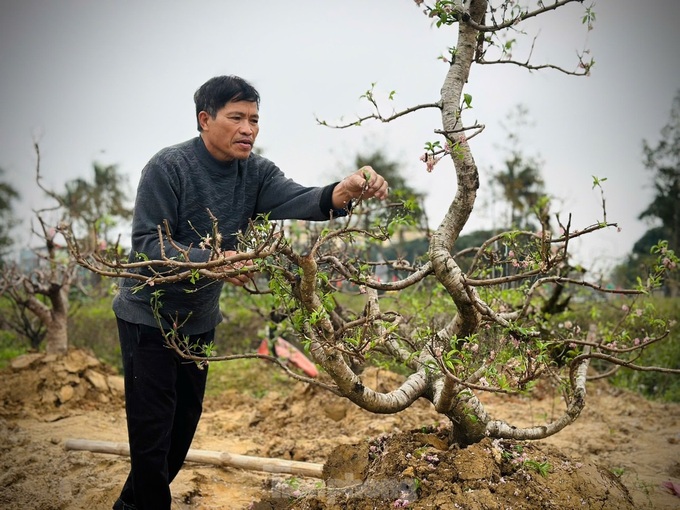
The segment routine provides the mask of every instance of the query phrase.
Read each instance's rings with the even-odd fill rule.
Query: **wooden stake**
[[[281,473],[319,478],[322,478],[323,464],[284,460],[280,459],[249,456],[225,452],[190,449],[186,457],[186,461],[213,465],[274,473]],[[112,442],[81,439],[67,439],[64,444],[65,450],[77,450],[119,455],[124,456],[129,456],[129,444],[121,442]]]

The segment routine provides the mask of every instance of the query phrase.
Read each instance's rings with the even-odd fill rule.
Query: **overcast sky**
[[[315,0],[240,2],[229,0],[2,0],[0,7],[0,168],[22,195],[20,214],[27,217],[31,208],[39,207],[41,194],[36,190],[33,139],[40,142],[45,183],[59,189],[67,179],[90,176],[93,161],[116,165],[129,178],[131,202],[142,167],[157,150],[196,135],[193,96],[195,89],[215,74],[239,74],[252,82],[262,94],[259,148],[291,177],[305,184],[323,184],[351,170],[355,155],[378,149],[400,164],[414,187],[427,195],[427,212],[434,227],[439,224],[456,190],[452,163],[444,161],[428,174],[419,159],[425,142],[438,140],[433,130],[442,127],[436,111],[418,113],[389,125],[366,123],[358,129],[335,130],[317,125],[315,116],[331,121],[369,112],[359,97],[375,82],[377,95],[397,91],[394,100],[384,108],[401,108],[437,101],[447,66],[436,58],[457,41],[455,29],[435,29],[412,0],[346,0],[328,3]],[[594,30],[587,34],[580,22],[584,7],[577,3],[544,16],[532,25],[525,51],[535,34],[534,64],[549,61],[573,70],[577,52],[587,47],[596,63],[589,78],[565,76],[553,71],[532,72],[505,65],[473,68],[466,91],[474,99],[465,121],[485,123],[487,129],[471,143],[484,186],[493,170],[501,170],[505,132],[501,124],[519,103],[527,106],[532,124],[520,133],[523,154],[540,158],[548,192],[555,197],[554,208],[564,216],[571,211],[575,228],[582,228],[602,219],[599,192],[592,190],[592,176],[606,177],[607,220],[619,222],[621,232],[609,231],[577,246],[580,259],[595,258],[601,266],[621,259],[648,227],[636,218],[651,200],[650,175],[642,166],[642,141],[657,142],[661,128],[668,122],[672,100],[680,85],[680,65],[678,60],[680,4],[677,0],[598,0],[593,8],[597,16]],[[475,218],[465,230],[490,226],[498,214],[482,191]],[[528,53],[516,50],[512,57],[525,61]]]

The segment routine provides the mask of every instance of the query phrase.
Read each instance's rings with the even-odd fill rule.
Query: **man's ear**
[[[201,130],[205,131],[207,129],[208,125],[208,121],[213,118],[205,111],[201,111],[198,115],[197,119],[200,126],[201,126]]]

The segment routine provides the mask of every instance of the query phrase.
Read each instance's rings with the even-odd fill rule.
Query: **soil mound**
[[[63,414],[75,409],[100,408],[107,405],[120,406],[123,402],[123,379],[110,367],[101,362],[89,352],[75,348],[62,355],[39,353],[29,353],[13,359],[8,368],[2,371],[3,384],[0,388],[0,413],[4,416],[54,413]]]
[[[463,449],[449,443],[441,418],[427,401],[418,401],[406,411],[392,415],[375,415],[320,389],[282,379],[279,386],[258,397],[234,389],[208,398],[192,448],[262,457],[324,463],[323,480],[187,462],[172,486],[174,510],[384,509],[391,508],[464,510],[679,509],[680,501],[673,488],[680,487],[680,405],[652,402],[602,383],[589,385],[588,404],[577,421],[555,436],[538,442],[485,441]],[[121,377],[86,351],[74,350],[61,357],[35,353],[16,358],[0,375],[0,508],[30,508],[36,510],[110,509],[129,470],[128,457],[64,449],[65,440],[75,438],[116,442],[127,442]],[[541,423],[559,413],[559,397],[547,391],[531,398],[490,396],[485,401],[490,414],[520,426]],[[382,370],[367,368],[362,377],[368,385],[386,392],[399,386],[402,377]],[[247,376],[263,377],[270,368],[264,363]]]
[[[379,438],[354,445],[339,446],[332,452],[324,467],[325,488],[305,488],[282,484],[269,497],[254,504],[252,510],[280,510],[293,508],[304,510],[371,510],[378,508],[497,510],[559,510],[583,508],[605,510],[633,510],[637,508],[626,487],[611,472],[600,466],[575,462],[552,446],[533,443],[486,440],[463,449],[448,444],[445,436],[437,430],[417,430]]]

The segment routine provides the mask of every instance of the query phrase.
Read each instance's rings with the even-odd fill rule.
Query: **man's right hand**
[[[224,277],[225,281],[236,286],[243,286],[252,280],[254,272],[247,272],[234,276]],[[247,266],[255,266],[252,260],[247,260],[243,261],[239,261],[216,268],[216,272],[227,272],[233,269],[240,269]],[[222,256],[226,258],[237,254],[238,252],[231,250],[226,250],[222,252]]]

